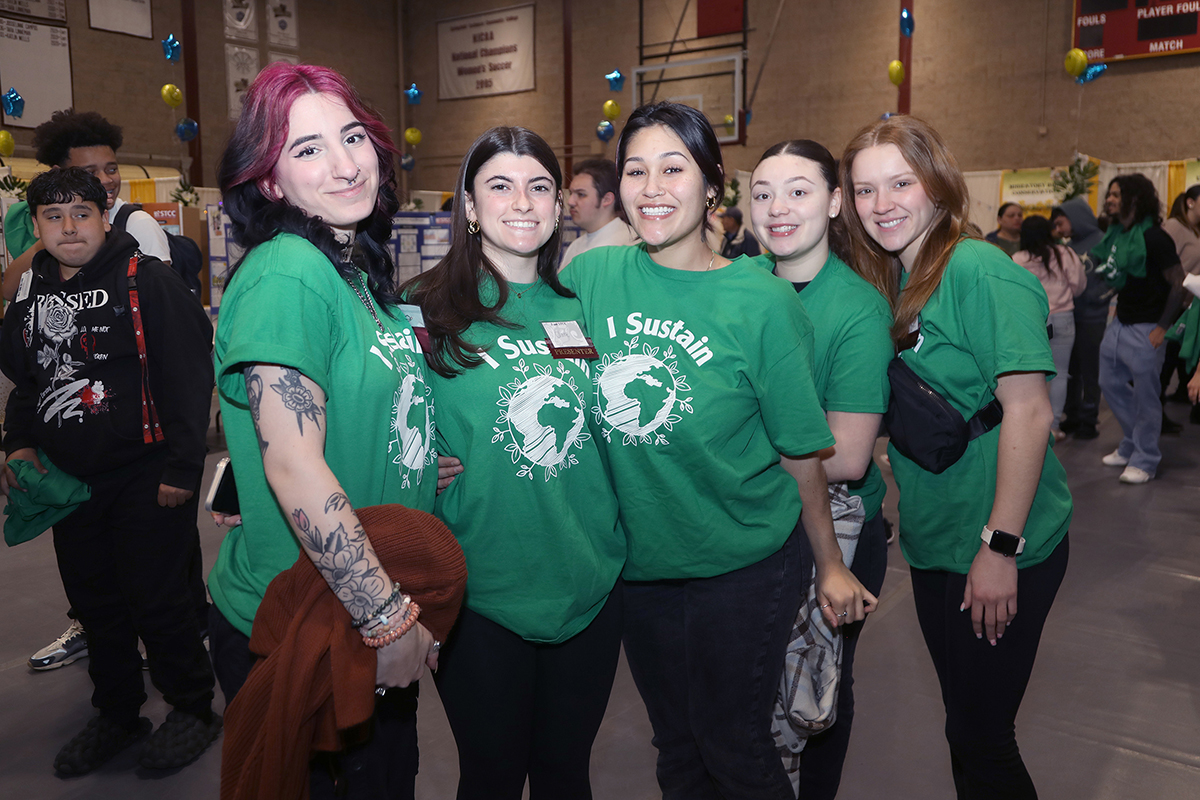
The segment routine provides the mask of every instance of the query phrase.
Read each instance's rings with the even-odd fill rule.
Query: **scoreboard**
[[[1200,50],[1200,0],[1074,0],[1073,46],[1083,50],[1091,63],[1193,52]]]

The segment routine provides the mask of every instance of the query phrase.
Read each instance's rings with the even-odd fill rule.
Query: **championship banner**
[[[1060,203],[1054,189],[1054,169],[1050,168],[1032,169],[1004,170],[1001,175],[1000,190],[1000,203],[1015,202],[1021,205],[1025,215],[1033,214],[1048,217],[1052,208]]]
[[[460,99],[535,90],[534,4],[495,10],[480,14],[438,21],[439,99]]]

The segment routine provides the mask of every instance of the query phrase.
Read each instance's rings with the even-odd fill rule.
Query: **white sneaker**
[[[1109,466],[1125,466],[1129,463],[1129,459],[1120,455],[1118,450],[1114,450],[1113,452],[1107,455],[1102,458],[1102,464]]]
[[[1139,468],[1132,466],[1126,466],[1119,479],[1122,483],[1131,484],[1145,484],[1153,478],[1153,475]]]
[[[88,655],[87,638],[86,632],[78,621],[73,621],[70,627],[57,639],[49,645],[33,654],[28,661],[30,668],[37,671],[45,671],[62,667]]]

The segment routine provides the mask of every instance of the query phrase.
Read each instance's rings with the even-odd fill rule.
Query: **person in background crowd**
[[[758,242],[751,231],[743,225],[743,214],[739,208],[731,206],[725,208],[720,218],[724,231],[721,250],[722,257],[732,260],[742,255],[754,257],[761,254],[761,249]]]
[[[849,246],[840,212],[844,198],[837,182],[837,162],[825,147],[811,140],[791,140],[774,145],[765,152],[753,172],[750,188],[752,226],[768,253],[754,260],[796,288],[814,325],[814,379],[819,399],[837,443],[821,454],[829,482],[844,483],[850,493],[862,499],[865,518],[849,569],[871,594],[879,596],[887,567],[887,537],[882,510],[886,484],[872,457],[883,414],[888,404],[887,366],[894,353],[890,337],[891,313],[886,298],[845,264]],[[865,620],[841,626],[842,658],[837,691],[836,720],[831,728],[808,738],[801,753],[799,780],[802,796],[808,800],[831,800],[837,794],[854,718],[853,658]]]
[[[1011,257],[1021,249],[1020,238],[1023,210],[1019,203],[1012,202],[1005,202],[1000,207],[997,214],[998,228],[987,235],[985,239],[1001,248]]]
[[[196,523],[212,392],[212,325],[204,308],[166,264],[138,253],[138,243],[129,232],[110,230],[105,209],[106,193],[100,180],[80,167],[41,172],[29,185],[27,195],[37,234],[44,245],[21,280],[0,335],[0,366],[15,386],[7,401],[4,445],[9,462],[0,481],[4,494],[27,491],[39,473],[46,475],[39,453],[65,475],[89,486],[91,496],[53,526],[54,545],[63,586],[79,620],[91,634],[89,672],[94,688],[91,701],[100,713],[56,755],[54,767],[61,776],[78,776],[95,770],[128,746],[148,736],[138,759],[144,768],[176,769],[198,758],[221,732],[222,719],[212,711],[214,680],[188,575],[200,555]],[[138,637],[146,644],[151,680],[172,709],[152,735],[150,719],[138,715],[146,700]],[[14,463],[33,464],[18,483]]]
[[[636,244],[637,236],[625,221],[619,198],[619,186],[615,163],[606,159],[591,159],[579,163],[575,167],[566,203],[572,220],[584,230],[585,234],[571,242],[564,254],[559,269],[565,268],[576,256],[592,248],[604,246],[623,246]]]
[[[247,90],[239,119],[218,167],[218,176],[234,239],[246,252],[229,274],[216,339],[217,385],[240,502],[241,523],[227,533],[208,581],[213,600],[209,623],[213,664],[227,703],[232,703],[255,662],[249,640],[267,585],[305,553],[342,604],[366,646],[376,648],[375,686],[380,687],[368,738],[342,751],[322,754],[310,761],[311,797],[413,798],[418,761],[416,734],[417,679],[437,662],[438,643],[419,619],[420,608],[383,569],[354,509],[393,503],[432,513],[437,480],[432,397],[416,335],[399,309],[394,265],[387,246],[397,209],[395,150],[386,125],[339,73],[325,67],[274,62],[261,71]]]
[[[1075,338],[1074,298],[1083,292],[1087,284],[1083,264],[1073,250],[1054,242],[1053,226],[1047,218],[1035,215],[1024,219],[1021,228],[1021,249],[1013,256],[1013,260],[1032,273],[1043,286],[1050,304],[1048,322],[1053,360],[1056,373],[1050,384],[1049,391],[1053,414],[1052,433],[1057,442],[1066,437],[1059,427],[1066,399],[1069,363]]]
[[[997,400],[1002,406],[1002,421],[969,441],[960,459],[934,473],[897,449],[895,430],[888,449],[899,492],[900,545],[909,565],[917,617],[940,681],[953,774],[958,799],[1035,800],[1037,793],[1016,744],[1015,721],[1034,664],[1042,630],[1066,570],[1072,502],[1064,470],[1050,447],[1051,411],[1045,376],[1055,370],[1046,333],[1047,299],[1036,279],[992,246],[964,234],[969,205],[966,183],[953,156],[932,126],[906,114],[874,122],[854,135],[840,163],[841,192],[854,200],[846,206],[854,266],[891,301],[895,318],[891,333],[904,364],[967,419]],[[915,456],[923,444],[920,430],[905,430],[906,450]],[[902,390],[912,391],[892,380],[892,399]]]
[[[123,142],[122,129],[95,112],[78,112],[68,109],[54,112],[52,117],[34,130],[33,144],[38,162],[50,167],[80,167],[99,179],[105,191],[106,210],[111,224],[125,202],[118,197],[122,181],[116,154]],[[14,299],[21,276],[30,268],[34,256],[44,248],[33,234],[29,210],[25,202],[13,204],[5,218],[5,238],[15,258],[4,272],[2,293],[5,300],[10,302]],[[28,661],[30,668],[39,671],[56,669],[88,656],[87,633],[72,611],[67,611],[73,622],[57,639],[31,655]],[[161,226],[147,212],[136,210],[128,215],[124,229],[133,236],[141,253],[169,264],[171,260],[168,240]],[[196,596],[202,622],[207,618],[207,597],[203,586],[202,564],[197,560],[189,574],[189,581]],[[19,237],[22,246],[13,246]]]
[[[660,788],[668,800],[732,798],[794,800],[795,795],[770,733],[787,644],[816,559],[819,602],[829,626],[858,621],[877,604],[843,563],[833,526],[820,451],[834,444],[812,381],[813,328],[794,289],[743,257],[730,262],[705,245],[706,213],[716,206],[725,185],[720,147],[708,119],[691,107],[664,101],[634,111],[617,141],[622,202],[643,244],[635,248],[601,248],[583,254],[561,275],[565,285],[579,296],[590,335],[601,357],[593,366],[601,449],[611,474],[629,544],[626,568],[624,649],[653,726]]]
[[[1169,217],[1163,223],[1163,229],[1173,240],[1184,271],[1190,275],[1200,275],[1200,184],[1196,184],[1179,194],[1173,201]],[[1180,342],[1169,338],[1161,380],[1164,397],[1173,373],[1178,375],[1178,385],[1176,391],[1165,399],[1180,403],[1190,403],[1187,387],[1189,378],[1185,366],[1179,358]],[[1190,422],[1200,424],[1200,405],[1193,405],[1190,414]]]
[[[1105,465],[1124,467],[1119,479],[1124,483],[1143,484],[1154,478],[1161,458],[1159,442],[1163,424],[1160,377],[1165,354],[1164,336],[1181,313],[1186,294],[1182,284],[1184,274],[1173,240],[1162,230],[1159,198],[1152,182],[1139,172],[1114,178],[1106,191],[1105,211],[1111,222],[1101,242],[1091,251],[1098,273],[1117,293],[1116,316],[1106,330],[1100,349],[1100,387],[1124,434],[1118,448],[1102,458]]]
[[[1083,441],[1099,437],[1098,420],[1101,394],[1099,384],[1099,348],[1107,325],[1110,302],[1114,292],[1095,271],[1095,264],[1088,252],[1104,237],[1095,216],[1084,197],[1074,197],[1052,210],[1051,219],[1055,237],[1074,251],[1083,264],[1086,278],[1086,288],[1074,300],[1075,340],[1068,369],[1069,373],[1063,418],[1058,428],[1063,432]]]

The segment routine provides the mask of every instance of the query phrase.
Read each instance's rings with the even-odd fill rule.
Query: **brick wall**
[[[1125,162],[1200,156],[1195,129],[1200,113],[1200,53],[1115,64],[1099,80],[1080,88],[1062,70],[1062,58],[1070,43],[1071,0],[1006,0],[1002,3],[918,0],[915,11],[912,111],[938,126],[965,170],[1065,164],[1076,149],[1108,160]],[[517,0],[306,0],[299,5],[300,59],[341,69],[399,132],[402,111],[424,134],[408,184],[419,189],[451,189],[461,156],[479,133],[494,124],[521,124],[536,130],[558,149],[563,145],[562,0],[536,0],[537,91],[469,100],[437,101],[436,20],[514,5]],[[857,128],[896,108],[896,91],[886,79],[886,65],[898,52],[898,3],[893,0],[807,0],[786,4],[755,103],[746,145],[724,148],[728,169],[751,169],[764,148],[784,138],[806,136],[824,142],[836,154]],[[159,87],[168,81],[184,86],[182,67],[164,61],[158,39],[182,34],[180,0],[152,0],[154,39],[146,40],[88,28],[87,0],[67,0],[76,108],[104,113],[125,127],[125,152],[179,156],[182,148],[173,135],[174,117],[159,98]],[[572,3],[573,103],[572,131],[578,157],[595,149],[613,155],[616,141],[601,146],[594,134],[603,101],[611,97],[623,105],[617,128],[630,113],[628,90],[614,96],[601,76],[616,66],[628,74],[637,61],[637,0],[564,0]],[[217,0],[197,0],[202,158],[206,185],[215,184],[215,166],[231,126],[226,113],[223,28]],[[754,83],[777,5],[776,0],[748,0],[751,33],[748,84]],[[647,39],[669,40],[684,0],[647,1]],[[413,81],[426,91],[421,105],[401,108],[399,91]],[[403,8],[404,76],[399,80],[396,7]],[[260,58],[267,62],[266,20],[260,20]],[[18,144],[29,144],[31,130],[11,128]],[[683,35],[695,28],[685,20]]]

